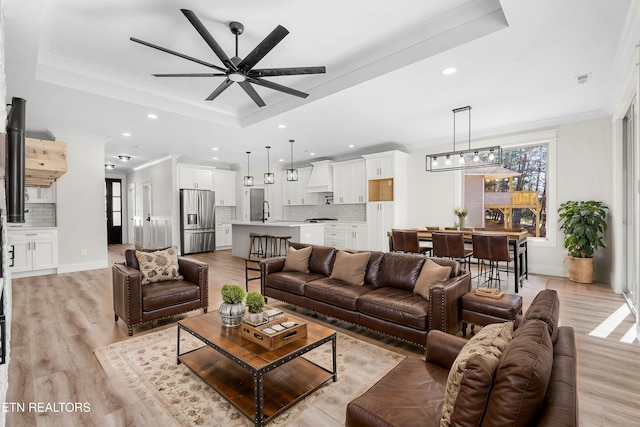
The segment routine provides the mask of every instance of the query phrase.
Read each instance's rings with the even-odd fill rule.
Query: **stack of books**
[[[267,323],[280,319],[284,318],[285,317],[285,313],[277,308],[273,308],[265,307],[264,314],[265,318],[267,321]]]

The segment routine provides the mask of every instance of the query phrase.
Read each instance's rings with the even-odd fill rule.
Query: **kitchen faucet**
[[[264,223],[270,215],[269,210],[270,209],[269,202],[267,201],[263,201],[262,214],[262,220],[260,220]],[[266,209],[265,207],[266,205]]]

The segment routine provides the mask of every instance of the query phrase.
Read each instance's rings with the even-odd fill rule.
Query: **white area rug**
[[[229,427],[254,425],[251,421],[240,413],[226,400],[194,374],[184,364],[176,365],[177,327],[171,328],[134,338],[93,350],[110,380],[120,382],[135,391],[154,419],[149,419],[149,425],[178,426],[212,426]],[[406,357],[372,345],[338,332],[337,339],[338,382],[330,382],[285,412],[274,418],[269,424],[275,426],[344,426],[347,403],[361,394]],[[331,345],[327,344],[306,354],[306,358],[327,367],[331,368]],[[181,335],[181,351],[202,346],[199,341],[185,333]]]

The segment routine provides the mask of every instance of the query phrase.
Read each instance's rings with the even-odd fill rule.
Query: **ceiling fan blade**
[[[196,63],[221,71],[227,71],[223,68],[215,65],[198,59],[166,48],[132,37],[130,37],[130,40],[143,45],[149,47],[162,51]]]
[[[225,90],[234,82],[228,78],[227,78],[205,99],[208,101],[210,101],[214,99],[218,96]]]
[[[259,78],[248,77],[247,80],[255,84],[275,90],[299,97],[304,98],[308,97],[308,94],[285,86],[266,80]]]
[[[259,107],[263,107],[267,105],[265,103],[256,91],[247,80],[242,82],[239,82],[239,84],[242,88],[251,98]]]
[[[176,74],[166,73],[164,74],[151,74],[155,77],[209,77],[226,76],[226,74],[224,73],[180,73]]]
[[[326,73],[326,68],[323,66],[318,66],[316,67],[297,67],[281,68],[259,69],[254,69],[249,72],[249,76],[254,77],[268,77],[290,75],[315,74],[321,74]]]
[[[192,10],[185,9],[181,9],[182,12],[194,27],[196,30],[222,62],[226,66],[234,71],[238,69],[236,67],[220,46]]]
[[[287,29],[280,25],[279,25],[264,39],[238,64],[238,68],[246,72],[250,70],[254,66],[286,36],[289,33]]]

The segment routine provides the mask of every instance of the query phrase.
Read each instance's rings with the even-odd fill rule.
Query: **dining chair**
[[[482,234],[472,233],[472,248],[474,256],[477,261],[477,287],[479,287],[481,278],[486,278],[485,262],[490,259],[489,250],[488,234]]]
[[[424,255],[429,255],[433,249],[431,247],[421,246],[419,238],[418,231],[410,230],[406,231],[400,231],[403,235],[403,243],[404,247],[403,252],[408,253],[412,253]]]
[[[390,251],[395,252],[404,252],[404,234],[402,230],[398,230],[392,229],[391,235],[392,250]]]
[[[465,248],[463,233],[437,233],[432,233],[433,252],[433,256],[449,258],[458,260],[462,262],[463,266],[470,268],[470,262],[474,250]]]

